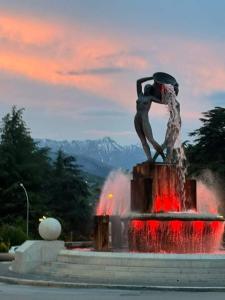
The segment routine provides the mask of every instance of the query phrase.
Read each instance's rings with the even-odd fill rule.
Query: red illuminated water
[[[129,239],[130,243],[129,247],[131,251],[146,252],[156,252],[179,253],[208,253],[213,252],[219,249],[221,243],[221,239],[224,227],[223,222],[219,221],[195,220],[171,220],[167,221],[157,220],[132,220],[130,224],[129,235]]]

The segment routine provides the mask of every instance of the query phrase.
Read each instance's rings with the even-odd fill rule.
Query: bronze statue
[[[175,78],[170,75],[166,73],[158,72],[151,77],[147,77],[137,80],[137,94],[138,98],[136,102],[136,106],[137,110],[134,121],[136,131],[141,141],[144,150],[148,160],[152,162],[155,161],[158,155],[161,155],[163,161],[171,162],[172,158],[174,145],[176,140],[179,133],[179,126],[175,126],[175,122],[180,124],[180,117],[179,104],[175,98],[179,91],[178,84]],[[164,143],[160,146],[154,139],[151,127],[148,116],[148,113],[151,107],[152,102],[167,105],[169,106],[170,116],[169,122],[168,122],[166,135]],[[150,84],[146,84],[143,93],[142,87],[142,83],[150,80],[154,80],[153,86]],[[153,160],[150,149],[148,142],[153,146],[156,151]],[[166,147],[166,158],[163,151]]]

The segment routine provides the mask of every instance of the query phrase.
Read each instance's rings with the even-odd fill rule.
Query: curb
[[[6,253],[0,253],[0,262],[5,262],[3,261],[8,262],[6,261],[10,262],[8,261],[13,261],[15,258],[14,254]]]
[[[225,292],[225,287],[195,287],[161,286],[151,286],[129,285],[111,284],[89,283],[83,283],[65,282],[55,281],[39,280],[21,279],[10,277],[0,276],[0,282],[3,283],[20,285],[37,286],[44,287],[67,288],[87,288],[91,289],[95,288],[108,289],[133,290],[148,290],[171,291],[175,291],[196,292]]]

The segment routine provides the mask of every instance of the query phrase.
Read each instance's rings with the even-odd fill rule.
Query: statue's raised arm
[[[145,78],[141,78],[137,80],[136,84],[137,96],[139,97],[140,94],[143,93],[142,87],[142,83],[146,82],[147,81],[153,80],[153,77],[143,77]],[[145,93],[147,92],[148,86],[151,90],[151,85],[149,84],[150,85],[146,85],[145,88]]]

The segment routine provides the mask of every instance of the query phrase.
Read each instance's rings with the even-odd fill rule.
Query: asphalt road
[[[225,292],[191,292],[169,291],[140,291],[128,290],[94,289],[73,289],[42,287],[21,286],[17,285],[11,285],[0,283],[0,300],[26,300],[30,299],[35,300],[67,300],[72,299],[81,300],[109,300],[124,299],[122,300],[132,299],[151,300],[149,299],[158,300],[180,300],[180,299],[184,300],[188,299],[195,300],[221,300],[225,300]]]

